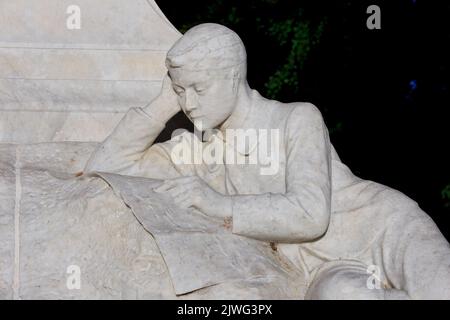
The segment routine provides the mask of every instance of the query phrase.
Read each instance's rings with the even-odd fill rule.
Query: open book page
[[[132,210],[136,217],[148,232],[154,237],[168,268],[176,294],[183,294],[227,281],[256,279],[267,280],[276,277],[288,277],[292,270],[290,266],[266,243],[233,234],[223,226],[222,220],[209,217],[194,209],[186,210],[176,207],[169,195],[153,192],[154,188],[160,185],[162,181],[140,177],[125,176],[116,174],[98,172],[97,174],[105,180]]]

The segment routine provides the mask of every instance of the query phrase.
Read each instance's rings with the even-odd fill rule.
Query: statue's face
[[[169,72],[174,90],[177,94],[179,103],[182,109],[189,119],[193,122],[197,129],[204,130],[219,127],[231,114],[236,106],[237,98],[237,85],[230,74],[232,70],[222,71],[193,71],[180,68],[170,68]]]

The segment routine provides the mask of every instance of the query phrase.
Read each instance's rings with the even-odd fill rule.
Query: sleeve
[[[242,195],[232,196],[233,210],[233,233],[265,241],[284,242],[289,243],[311,241],[323,235],[327,230],[331,213],[331,147],[327,130],[319,110],[311,104],[301,104],[293,109],[288,119],[285,133],[286,171],[286,194],[269,193],[258,195]]]
[[[165,127],[164,123],[152,117],[152,115],[148,114],[141,108],[131,108],[125,115],[113,131],[99,146],[90,157],[85,167],[84,171],[85,175],[96,171],[111,172],[126,175],[139,176],[158,179],[168,179],[177,177],[181,175],[175,166],[174,166],[166,149],[160,146],[161,144],[152,145],[159,134]]]

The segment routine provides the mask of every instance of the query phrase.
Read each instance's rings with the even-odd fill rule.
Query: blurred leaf
[[[444,202],[445,207],[450,207],[450,184],[448,184],[441,192],[441,196],[445,203]]]
[[[326,19],[324,18],[317,27],[313,27],[311,22],[302,18],[302,11],[299,11],[298,16],[294,19],[290,19],[276,22],[271,19],[267,33],[278,41],[281,46],[289,46],[288,54],[283,65],[271,75],[265,85],[266,90],[266,95],[270,98],[279,98],[279,94],[283,91],[290,91],[296,95],[299,90],[299,78],[311,51],[314,47],[318,45],[322,36]]]

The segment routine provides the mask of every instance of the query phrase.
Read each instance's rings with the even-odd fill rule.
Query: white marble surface
[[[101,177],[111,185],[117,194],[121,196],[125,203],[129,205],[136,217],[148,232],[153,235],[160,251],[168,268],[175,292],[179,295],[195,291],[203,288],[228,282],[255,280],[268,283],[275,280],[296,283],[301,283],[303,275],[299,272],[295,272],[295,267],[271,248],[269,243],[235,235],[225,228],[222,220],[212,218],[194,209],[182,209],[175,205],[168,194],[157,193],[152,190],[164,181],[159,180],[106,173],[98,173]],[[303,291],[299,288],[296,296],[301,296]],[[292,286],[286,284],[285,291],[286,293]],[[286,297],[296,297],[295,292],[291,295],[285,294]],[[273,298],[281,298],[277,293]]]
[[[0,299],[12,299],[13,297],[14,262],[15,257],[14,248],[14,216],[16,197],[16,186],[15,182],[16,178],[15,161],[16,157],[15,150],[15,146],[11,145],[0,145],[0,219]]]
[[[2,145],[2,150],[10,150],[0,155],[0,173],[12,175],[5,168],[14,167],[13,171],[17,181],[11,177],[7,197],[12,199],[8,201],[1,201],[2,205],[9,204],[8,208],[2,208],[2,228],[0,247],[2,265],[1,272],[0,292],[3,299],[127,299],[158,299],[175,297],[164,262],[151,235],[144,230],[128,208],[114,193],[104,181],[98,178],[78,179],[74,174],[81,169],[86,157],[95,145],[84,143],[46,144],[21,146],[19,151],[16,146]],[[80,267],[81,285],[80,290],[69,290],[66,284],[69,275],[66,269],[72,264]],[[20,158],[17,162],[16,155]]]
[[[262,271],[267,264],[258,256],[252,256],[262,262],[250,264],[236,275],[220,273],[220,264],[214,267],[216,274],[190,275],[185,272],[203,264],[203,271],[209,263],[206,259],[201,261],[184,261],[184,265],[176,261],[176,250],[172,248],[172,267],[182,293],[187,293],[186,288],[199,289],[198,279],[208,280],[211,284],[222,282],[217,280],[235,280],[239,283],[214,286],[176,297],[173,285],[173,279],[153,237],[141,224],[130,209],[114,191],[99,177],[74,177],[82,169],[87,159],[96,147],[96,143],[81,143],[59,142],[16,146],[8,144],[0,144],[0,176],[5,183],[0,184],[0,299],[167,299],[218,298],[222,299],[245,298],[269,298],[273,297],[300,298],[304,292],[304,282],[295,271],[283,278],[270,279],[270,273],[263,273],[262,277],[244,282],[242,275],[253,275],[259,269],[249,270],[258,264]],[[68,277],[67,268],[72,265],[80,266],[81,284],[80,290],[69,290],[66,284]],[[131,179],[127,182],[134,190],[142,185]],[[145,192],[142,188],[131,195],[138,198]],[[127,196],[129,203],[138,208],[139,203]],[[176,245],[180,242],[161,240],[167,244]],[[139,213],[144,215],[152,212],[140,209]],[[145,196],[142,201],[155,202]],[[183,241],[189,245],[186,233]],[[235,251],[236,259],[241,253]],[[199,255],[209,250],[201,250]]]
[[[71,30],[66,27],[67,7],[75,3],[69,0],[0,0],[0,142],[19,142],[23,143],[51,141],[102,141],[130,107],[147,105],[158,93],[165,70],[164,63],[166,52],[181,35],[164,16],[153,0],[81,0],[76,2],[81,11],[81,30]]]
[[[100,141],[114,128],[102,144],[87,143],[0,144],[0,298],[11,299],[111,299],[174,298],[176,294],[194,291],[179,298],[227,298],[396,299],[450,299],[450,247],[430,217],[411,199],[396,190],[358,177],[340,160],[329,139],[328,132],[318,108],[309,103],[284,103],[266,99],[250,88],[246,78],[246,50],[238,35],[223,26],[208,23],[193,28],[182,37],[163,16],[153,1],[79,0],[84,27],[77,31],[65,29],[65,10],[71,0],[0,1],[0,142],[24,142],[71,140]],[[260,174],[265,163],[248,164],[224,163],[214,165],[173,162],[173,148],[188,143],[190,134],[159,144],[153,143],[167,121],[181,109],[198,128],[200,118],[204,129],[268,129],[280,132],[276,171],[268,175]],[[142,184],[143,177],[166,180],[160,191],[182,210],[192,206],[211,218],[223,221],[223,228],[230,228],[235,237],[244,237],[265,242],[260,257],[244,248],[251,256],[241,260],[238,244],[230,254],[233,240],[216,238],[215,245],[230,246],[221,256],[212,255],[210,267],[203,246],[212,238],[189,242],[182,237],[172,241],[143,216],[153,212],[151,194]],[[81,271],[81,290],[70,290],[67,285],[67,267],[77,265]],[[114,180],[115,193],[104,180],[86,174],[98,171],[141,177]],[[245,158],[254,152],[212,135],[223,149],[233,150]],[[266,267],[278,256],[291,269],[281,277]],[[224,267],[230,255],[249,269],[240,274]],[[169,73],[160,92],[166,51]],[[198,258],[193,262],[183,255],[188,249]],[[378,273],[372,289],[368,283],[372,276],[370,269]],[[189,279],[196,266],[205,272]],[[267,257],[272,250],[277,252],[260,265],[258,258]],[[121,192],[125,201],[135,212],[138,219],[117,194]],[[156,242],[144,226],[158,238]],[[76,177],[82,169],[86,175]]]

